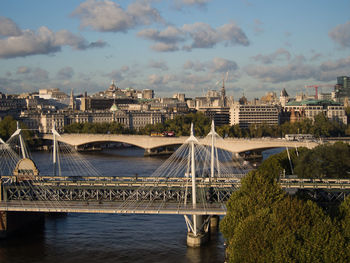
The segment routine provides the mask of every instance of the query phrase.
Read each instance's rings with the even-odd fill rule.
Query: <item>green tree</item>
[[[332,145],[326,144],[320,145],[311,150],[304,151],[301,153],[299,158],[295,158],[294,162],[295,164],[295,172],[299,177],[304,178],[350,178],[350,145],[340,142],[338,142]]]
[[[6,142],[17,129],[17,121],[11,116],[6,116],[0,123],[0,138],[2,138]],[[23,123],[19,121],[19,126],[22,130],[22,134],[26,142],[29,146],[33,146],[34,144],[33,134],[32,132],[28,130],[27,126]]]
[[[0,123],[0,137],[5,141],[9,139],[12,134],[16,131],[17,127],[16,120],[11,116],[6,116]]]
[[[220,229],[224,236],[229,242],[234,235],[235,229],[239,224],[241,222],[250,215],[254,215],[258,210],[271,207],[273,203],[277,202],[283,199],[284,195],[283,191],[277,184],[275,180],[265,176],[257,171],[254,171],[249,173],[246,177],[242,179],[241,188],[233,193],[226,205],[227,207],[227,214],[220,223]]]
[[[347,262],[349,259],[345,252],[346,245],[344,239],[341,235],[339,229],[323,211],[323,210],[314,203],[310,201],[305,202],[291,197],[286,197],[278,202],[274,202],[270,208],[262,207],[254,214],[249,215],[237,225],[235,233],[230,242],[229,252],[230,262],[337,262]]]

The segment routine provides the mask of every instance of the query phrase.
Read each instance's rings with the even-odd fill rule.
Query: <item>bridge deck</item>
[[[137,177],[130,176],[126,177],[112,176],[101,177],[81,176],[35,176],[31,182],[31,184],[36,186],[63,187],[84,187],[88,188],[99,187],[97,188],[106,187],[128,187],[135,188],[139,187],[178,188],[186,186],[191,187],[192,178],[186,177],[173,177],[169,178],[163,177]],[[350,179],[317,179],[295,178],[281,178],[279,182],[282,188],[301,189],[337,189],[350,190]],[[200,177],[196,178],[196,186],[199,188],[207,188],[211,187],[218,188],[237,188],[241,186],[241,178],[245,175],[241,174],[231,174],[221,177],[209,178]],[[16,181],[16,176],[1,176],[3,185],[10,185]]]
[[[0,211],[9,211],[32,212],[52,212],[85,213],[107,213],[116,214],[114,213],[123,214],[168,214],[191,215],[226,215],[226,206],[218,204],[196,205],[196,208],[191,205],[186,205],[174,203],[145,203],[130,205],[123,207],[123,202],[64,202],[60,205],[45,201],[10,201],[6,202],[2,201],[0,204]]]

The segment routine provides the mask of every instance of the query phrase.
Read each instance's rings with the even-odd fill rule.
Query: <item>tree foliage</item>
[[[0,137],[5,141],[9,139],[10,137],[16,130],[17,129],[16,126],[17,125],[15,120],[14,120],[12,116],[6,116],[0,123]]]
[[[75,123],[68,125],[64,127],[64,132],[69,133],[89,133],[108,134],[128,134],[132,132],[132,131],[126,128],[125,128],[122,124],[114,122],[110,123],[105,122],[107,123]]]
[[[332,145],[326,144],[320,145],[310,150],[306,150],[300,154],[299,158],[294,158],[295,167],[294,172],[301,178],[350,178],[350,145],[340,142],[338,142]]]
[[[301,178],[350,178],[350,145],[342,142],[337,142],[333,144],[323,144],[311,149],[301,147],[297,149],[289,149],[289,155],[291,160],[289,162],[288,154],[286,150],[280,153],[269,156],[259,167],[259,171],[267,176],[277,179],[284,174],[289,175],[294,174]]]
[[[283,137],[287,134],[311,134],[317,137],[335,137],[347,135],[350,135],[350,128],[337,122],[329,120],[324,114],[321,113],[315,116],[314,121],[310,119],[306,119],[295,123],[286,122],[281,125],[270,125],[266,123],[258,124],[253,124],[246,128],[240,128],[239,125],[225,125],[217,128],[219,134],[223,137],[236,137],[240,138],[245,137],[253,138],[268,137]]]
[[[227,214],[220,224],[220,228],[227,242],[227,251],[229,262],[348,262],[350,258],[348,250],[349,246],[349,238],[344,235],[350,215],[350,200],[343,208],[342,213],[343,217],[342,221],[333,220],[315,203],[311,201],[305,201],[285,195],[274,179],[259,171],[255,171],[246,176],[242,181],[241,189],[232,194],[227,204]]]
[[[17,121],[11,116],[7,116],[1,121],[0,122],[0,138],[6,142],[17,129]],[[21,122],[19,122],[19,126],[22,130],[22,133],[24,138],[28,144],[28,145],[32,146],[34,143],[33,137],[33,133],[31,131],[27,130],[27,128],[25,124]]]

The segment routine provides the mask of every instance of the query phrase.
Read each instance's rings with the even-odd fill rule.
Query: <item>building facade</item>
[[[236,104],[230,108],[230,125],[234,125],[238,124],[241,128],[247,128],[253,124],[264,124],[275,125],[279,124],[279,107],[274,105],[244,105]]]
[[[295,101],[287,103],[284,108],[286,112],[290,112],[290,122],[294,122],[299,121],[306,119],[310,119],[314,120],[315,116],[321,113],[328,117],[329,120],[336,121],[342,124],[347,124],[347,118],[344,106],[339,103],[333,101],[327,100],[304,100],[299,102]]]

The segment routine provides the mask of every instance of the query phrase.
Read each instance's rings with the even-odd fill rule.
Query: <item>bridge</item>
[[[87,144],[103,142],[118,142],[133,145],[145,149],[146,152],[150,152],[154,149],[162,147],[177,145],[182,145],[189,137],[163,137],[139,135],[102,134],[62,134],[56,139],[59,141],[77,147]],[[261,150],[275,148],[283,148],[287,147],[291,148],[298,147],[314,148],[322,142],[308,141],[289,141],[284,139],[270,138],[246,139],[225,138],[221,140],[216,140],[216,147],[223,150],[231,152],[238,153],[254,150]],[[210,146],[211,141],[204,138],[198,138],[199,144]],[[42,139],[53,140],[53,134],[44,134]]]
[[[241,186],[242,175],[229,175],[219,178],[196,178],[196,187],[205,193],[204,202],[195,206],[191,204],[180,202],[186,199],[191,200],[193,192],[184,190],[192,181],[188,178],[179,177],[169,178],[145,177],[121,177],[117,176],[101,177],[81,177],[77,178],[56,176],[39,176],[30,183],[24,183],[18,184],[17,176],[3,176],[1,181],[2,199],[0,203],[0,210],[11,211],[56,212],[116,213],[170,214],[226,215],[226,208],[223,204],[227,201],[231,194]],[[278,181],[282,189],[288,190],[292,189],[317,190],[321,189],[333,191],[350,192],[350,179],[316,179],[282,178]],[[132,202],[132,205],[126,204]],[[340,196],[332,196],[338,198]]]
[[[217,148],[226,149],[231,152],[238,152],[264,148],[305,146],[312,147],[318,145],[313,142],[290,142],[282,140],[247,140],[221,139],[216,133],[213,124],[212,129],[206,138],[197,139],[193,133],[193,126],[191,130],[191,136],[185,140],[181,137],[172,138],[124,135],[92,135],[82,136],[78,134],[72,135],[59,135],[53,128],[53,135],[46,137],[53,140],[53,167],[51,175],[39,174],[39,170],[29,156],[19,128],[7,142],[0,143],[1,158],[0,163],[0,233],[2,226],[6,226],[8,221],[7,213],[21,213],[17,216],[22,218],[23,213],[33,212],[37,214],[48,212],[160,214],[177,214],[184,215],[188,231],[187,242],[189,246],[199,246],[207,240],[210,227],[218,226],[218,216],[227,214],[225,203],[233,192],[241,186],[241,178],[253,168],[245,165],[240,156],[222,153],[218,154]],[[174,154],[159,167],[151,176],[143,177],[103,176],[85,161],[81,159],[69,144],[76,146],[85,143],[107,141],[120,141],[147,149],[178,143],[183,143]],[[324,189],[330,192],[328,198],[339,199],[347,195],[350,189],[350,180],[321,180],[282,178],[280,182],[282,188],[289,190],[297,189],[314,190]],[[11,144],[16,137],[19,142],[22,158],[12,149],[19,149]],[[67,171],[62,173],[63,160],[67,161],[64,167],[69,167],[76,172],[71,174]],[[315,198],[325,198],[318,193],[312,192]],[[64,156],[59,154],[59,148],[64,149]],[[82,161],[76,165],[68,161]]]

